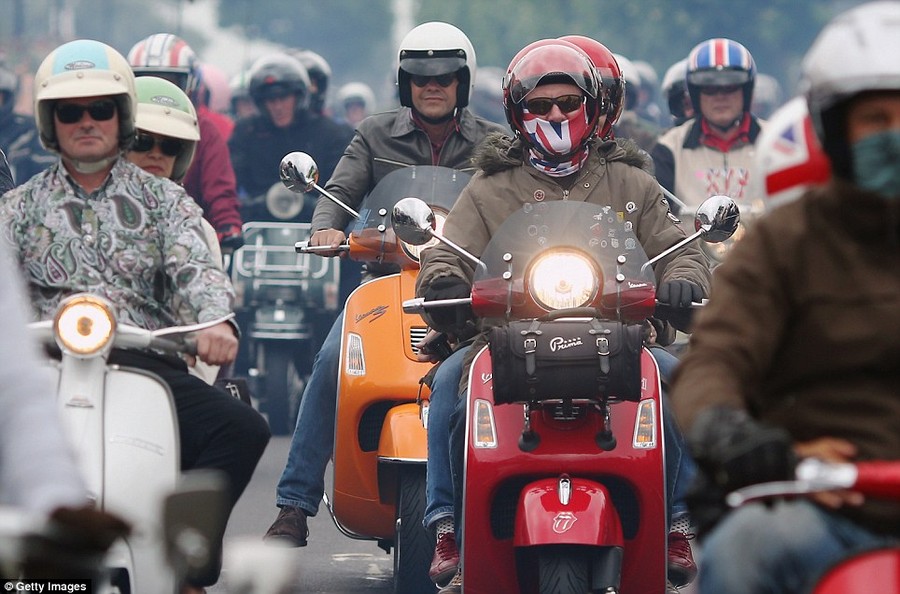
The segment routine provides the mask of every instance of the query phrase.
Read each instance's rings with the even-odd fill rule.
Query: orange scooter
[[[441,221],[469,180],[471,175],[445,167],[415,166],[401,168],[386,175],[366,197],[357,213],[318,186],[316,163],[305,153],[291,153],[282,160],[281,175],[286,187],[302,193],[316,189],[358,218],[342,250],[352,259],[373,266],[394,265],[398,270],[363,283],[348,296],[344,311],[336,418],[333,494],[324,500],[338,529],[350,538],[374,540],[388,553],[393,549],[395,592],[421,593],[435,590],[428,574],[434,543],[423,526],[425,504],[426,438],[428,389],[419,380],[431,370],[431,363],[417,360],[418,346],[428,329],[419,315],[403,312],[403,301],[414,297],[420,250],[428,246],[414,246],[398,240],[391,226],[391,210],[400,199],[415,195],[430,205]],[[297,252],[314,253],[326,250],[297,243]]]

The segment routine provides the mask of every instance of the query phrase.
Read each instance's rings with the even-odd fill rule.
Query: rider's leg
[[[453,527],[453,486],[450,475],[449,438],[450,416],[457,402],[463,363],[467,349],[463,348],[456,351],[439,365],[433,379],[428,412],[428,452],[426,486],[426,505],[424,519],[424,525],[436,535],[436,547],[429,574],[436,583],[443,585],[455,575],[459,559]]]
[[[267,537],[284,537],[297,546],[305,546],[306,516],[315,516],[324,492],[324,475],[334,447],[337,388],[341,335],[344,315],[343,310],[337,317],[314,360],[310,376],[301,399],[298,416],[289,451],[288,459],[276,490],[276,505],[283,509],[267,533]]]
[[[810,591],[813,582],[826,568],[854,551],[888,544],[889,538],[871,533],[851,521],[824,509],[807,500],[800,499],[769,504],[750,504],[732,512],[704,539],[702,547],[703,568],[699,580],[700,594],[755,594],[763,592],[770,594],[785,594]]]

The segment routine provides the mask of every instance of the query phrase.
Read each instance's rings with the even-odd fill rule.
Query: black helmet
[[[2,95],[2,104],[0,104],[0,118],[13,111],[13,109],[17,98],[19,85],[17,75],[4,65],[0,65],[0,95]]]
[[[294,94],[297,98],[296,110],[305,110],[308,104],[310,82],[308,74],[302,64],[296,59],[284,53],[267,54],[259,59],[250,67],[250,76],[248,92],[256,104],[261,113],[265,113],[265,100],[287,94]]]

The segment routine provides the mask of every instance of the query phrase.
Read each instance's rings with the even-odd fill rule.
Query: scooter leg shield
[[[514,546],[523,547],[553,544],[572,544],[623,547],[624,540],[621,523],[609,492],[602,484],[590,480],[575,478],[570,478],[571,488],[567,500],[560,492],[560,480],[551,478],[533,482],[522,491],[516,511]]]

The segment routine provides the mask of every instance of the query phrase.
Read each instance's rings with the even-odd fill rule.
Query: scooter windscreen
[[[351,232],[354,241],[361,246],[380,254],[382,258],[395,259],[394,253],[401,249],[406,256],[417,263],[420,251],[431,245],[414,246],[404,243],[397,238],[391,226],[391,212],[395,204],[403,198],[416,197],[427,203],[435,213],[439,230],[448,212],[471,177],[470,174],[449,168],[434,166],[411,166],[395,170],[384,177],[364,199],[359,210],[360,217]]]
[[[653,314],[655,305],[655,281],[652,269],[644,265],[648,258],[634,233],[612,208],[583,202],[551,201],[525,205],[506,219],[486,247],[481,259],[485,266],[476,269],[472,290],[472,308],[481,317],[516,319],[540,317],[558,310],[568,310],[574,315],[587,315],[636,323]]]

